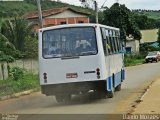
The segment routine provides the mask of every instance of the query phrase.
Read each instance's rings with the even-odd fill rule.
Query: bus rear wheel
[[[115,91],[121,91],[121,84],[119,84],[115,89]]]
[[[107,94],[108,99],[109,98],[113,98],[114,96],[114,92],[112,91],[108,91]]]

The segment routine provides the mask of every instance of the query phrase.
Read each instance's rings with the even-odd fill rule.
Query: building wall
[[[48,18],[44,18],[44,26],[48,26],[59,25],[63,23],[61,22],[66,22],[66,24],[73,24],[81,22],[85,23],[89,23],[89,21],[88,17],[80,17],[66,18],[50,18],[46,17]]]
[[[131,52],[135,53],[139,53],[139,41],[137,40],[130,40],[132,41],[127,41],[126,43],[126,47],[131,47]]]
[[[84,15],[76,13],[70,10],[67,10],[61,13],[56,14],[48,17],[49,18],[67,18],[80,17],[89,17],[86,15]]]
[[[54,26],[55,25],[59,25],[63,23],[64,24],[69,24],[84,23],[89,23],[90,21],[89,22],[89,17],[86,15],[85,15],[71,11],[72,10],[67,10],[61,13],[50,16],[43,18],[43,23],[44,27]],[[39,26],[39,21],[38,17],[37,19],[33,18],[35,19],[27,19],[32,22],[34,22],[32,23],[36,26],[34,27],[37,32],[40,27]]]

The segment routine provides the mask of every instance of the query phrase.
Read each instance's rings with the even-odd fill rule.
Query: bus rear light
[[[47,83],[47,73],[43,73],[43,78],[45,83]]]
[[[98,77],[100,74],[100,72],[97,72]]]
[[[98,68],[95,70],[98,72],[100,72],[100,69]]]
[[[97,77],[99,80],[100,76],[100,69],[98,67],[96,70]]]

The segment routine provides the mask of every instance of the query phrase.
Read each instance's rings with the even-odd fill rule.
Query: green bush
[[[39,80],[38,75],[34,75],[30,73],[25,72],[25,75],[24,73],[23,77],[16,81],[11,78],[9,78],[5,80],[1,80],[0,83],[0,97],[2,96],[11,95],[15,93],[16,93],[32,89],[37,90],[37,91],[40,90]]]
[[[125,56],[124,60],[125,66],[132,66],[144,63],[145,55],[146,54],[125,54]]]
[[[21,68],[17,67],[12,67],[14,68],[11,68],[9,72],[10,72],[9,75],[12,79],[17,81],[18,80],[23,77],[24,73],[25,70]]]

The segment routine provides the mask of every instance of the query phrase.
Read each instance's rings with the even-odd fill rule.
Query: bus
[[[57,102],[65,102],[71,100],[72,95],[84,94],[92,91],[93,92],[98,93],[99,97],[103,98],[107,98],[107,96],[112,99],[115,91],[121,91],[121,84],[125,77],[124,63],[123,62],[124,56],[122,50],[122,43],[120,40],[120,29],[112,27],[99,24],[88,24],[70,24],[48,27],[40,29],[38,34],[39,38],[39,73],[41,89],[42,94],[48,96],[55,95]]]

